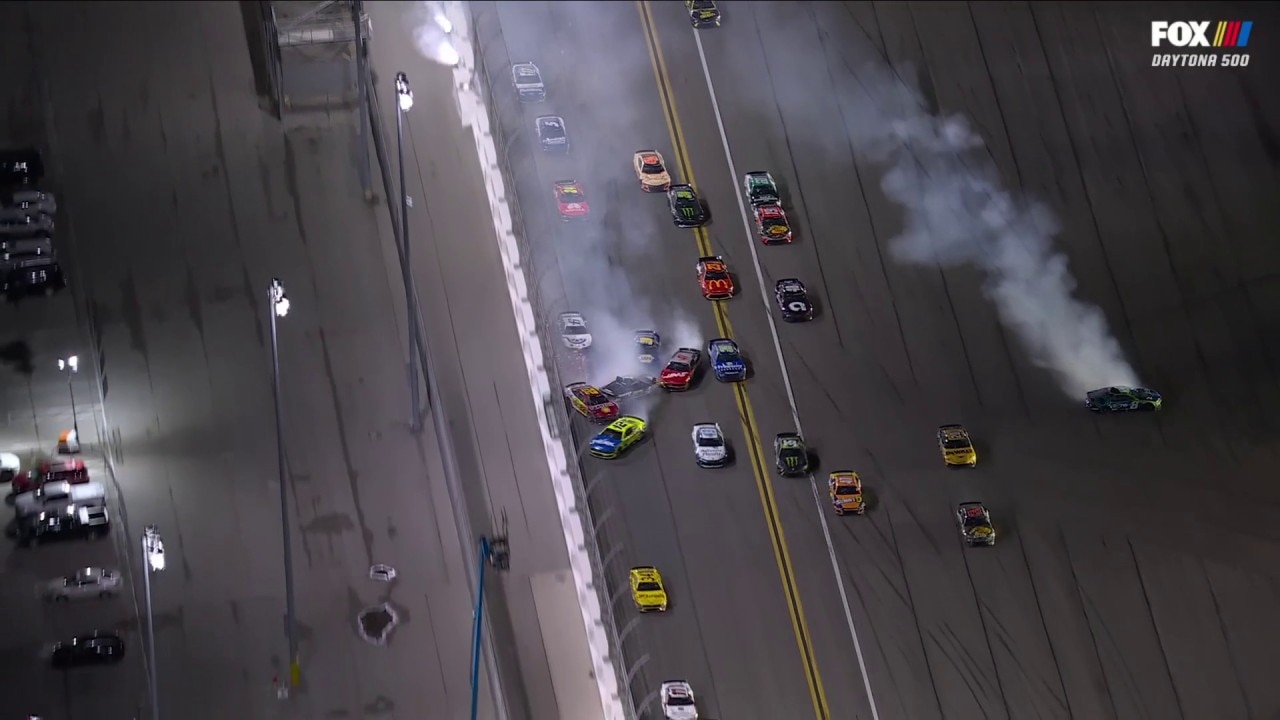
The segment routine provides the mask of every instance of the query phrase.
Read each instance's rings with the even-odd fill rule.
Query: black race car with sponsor
[[[777,281],[775,285],[775,300],[784,320],[788,322],[805,322],[813,319],[815,312],[812,304],[808,299],[806,286],[799,280],[794,278],[785,278]]]
[[[674,224],[681,228],[695,228],[704,225],[708,219],[708,215],[701,200],[692,186],[687,184],[676,184],[670,186],[667,192],[668,203]]]

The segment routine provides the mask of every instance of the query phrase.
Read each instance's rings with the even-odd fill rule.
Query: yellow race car
[[[967,430],[963,426],[956,424],[947,424],[939,427],[937,431],[937,440],[946,466],[962,466],[975,467],[977,462],[977,454]]]
[[[645,436],[647,425],[643,419],[632,416],[622,416],[607,426],[590,441],[589,451],[592,456],[604,459],[615,459]]]
[[[629,573],[631,594],[637,609],[641,612],[665,612],[668,608],[668,597],[660,573],[655,567],[649,566],[633,567]]]

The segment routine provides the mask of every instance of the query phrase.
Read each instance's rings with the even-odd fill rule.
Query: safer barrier
[[[605,720],[635,720],[637,714],[630,691],[620,689],[619,678],[626,676],[617,630],[580,467],[570,460],[575,452],[563,407],[562,386],[553,360],[555,356],[535,310],[537,298],[530,291],[535,275],[525,261],[528,246],[523,245],[518,205],[514,193],[508,194],[508,169],[499,148],[505,147],[494,111],[482,56],[471,43],[472,17],[467,3],[454,1],[440,3],[452,27],[452,42],[461,59],[454,69],[454,88],[461,121],[472,129],[483,174],[531,388],[576,586]]]

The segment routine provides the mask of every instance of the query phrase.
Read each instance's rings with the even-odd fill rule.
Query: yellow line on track
[[[779,515],[766,453],[759,432],[759,427],[744,383],[732,383],[741,423],[749,446],[749,454],[766,522],[812,701],[815,714],[819,720],[828,720],[831,716],[801,602],[800,595]],[[670,80],[648,0],[636,0],[655,76],[659,97],[676,156],[676,161],[684,182],[696,186]],[[726,338],[734,338],[725,302],[711,302],[719,333]],[[694,230],[700,256],[714,255],[706,228],[700,227]]]

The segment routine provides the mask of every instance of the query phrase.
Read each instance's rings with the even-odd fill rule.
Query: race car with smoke
[[[718,256],[708,256],[699,258],[696,268],[701,291],[705,299],[712,300],[726,300],[732,298],[736,291],[734,280],[722,258]]]
[[[674,224],[681,228],[696,228],[705,224],[709,218],[701,200],[691,185],[684,184],[671,185],[667,192],[667,196],[669,207]]]
[[[861,480],[858,474],[852,471],[837,471],[829,474],[828,483],[829,497],[836,515],[842,515],[849,513],[860,515],[864,514],[866,509]]]
[[[588,420],[599,423],[610,422],[617,418],[620,412],[618,405],[599,389],[584,382],[578,382],[565,386],[566,397],[571,407]]]
[[[946,466],[962,466],[975,467],[977,462],[977,454],[968,432],[963,426],[956,424],[946,424],[938,427],[937,432],[938,445]]]
[[[703,468],[714,468],[723,467],[728,461],[729,453],[723,432],[717,423],[708,422],[695,424],[692,429],[692,440],[696,464]]]
[[[814,316],[814,308],[807,296],[807,289],[800,280],[793,278],[785,278],[777,281],[775,285],[775,301],[785,322],[802,322],[812,320]]]
[[[716,338],[708,342],[708,354],[716,379],[721,382],[740,382],[746,380],[747,372],[746,364],[740,353],[738,346],[733,340],[726,338]]]
[[[776,436],[774,442],[775,466],[779,475],[785,477],[800,476],[808,473],[810,465],[808,449],[800,435],[796,433],[781,433]]]
[[[600,388],[603,393],[614,400],[621,400],[641,396],[650,392],[657,387],[657,379],[650,376],[617,376],[614,380]]]
[[[545,153],[565,153],[569,151],[570,145],[566,127],[562,117],[548,115],[535,118],[535,128],[540,146]]]
[[[581,313],[569,311],[559,314],[559,327],[562,341],[567,349],[576,352],[584,351],[591,347],[593,339],[586,322]]]
[[[678,348],[660,373],[658,381],[659,385],[666,390],[675,392],[688,390],[694,383],[701,360],[701,351],[693,348]]]
[[[771,245],[788,244],[792,242],[792,231],[785,212],[779,204],[767,204],[755,206],[753,212],[758,236],[765,245]]]
[[[594,437],[589,443],[589,451],[592,456],[604,459],[615,459],[644,437],[647,430],[647,424],[643,419],[632,416],[621,416]]]
[[[521,102],[539,102],[545,99],[545,86],[539,69],[534,62],[520,62],[512,65],[512,80],[518,97]]]
[[[975,501],[963,502],[957,507],[956,516],[960,529],[963,541],[969,546],[978,545],[994,545],[996,540],[996,532],[991,520],[989,512],[981,502]]]
[[[554,193],[557,204],[558,211],[562,221],[570,221],[587,217],[590,211],[586,195],[581,186],[576,180],[561,180],[554,183]]]
[[[655,363],[657,353],[660,349],[661,345],[661,338],[659,334],[652,330],[642,330],[635,333],[634,340],[638,361],[643,364],[648,365]]]
[[[671,177],[665,166],[665,162],[662,155],[656,150],[640,150],[633,153],[633,168],[642,190],[646,192],[665,192],[671,187]]]
[[[1120,386],[1112,386],[1091,391],[1086,394],[1085,407],[1096,413],[1114,412],[1145,411],[1149,412],[1159,410],[1162,405],[1162,396],[1157,392],[1151,389]]]
[[[751,206],[774,205],[780,204],[781,200],[777,185],[770,173],[763,171],[755,171],[745,174],[743,181],[743,192]]]
[[[689,12],[691,24],[695,29],[720,26],[721,16],[714,0],[686,0],[686,5]]]

